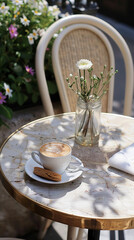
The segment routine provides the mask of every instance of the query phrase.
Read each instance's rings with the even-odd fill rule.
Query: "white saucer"
[[[81,175],[83,171],[79,169],[79,165],[81,167],[83,167],[83,162],[82,164],[81,160],[74,156],[72,156],[71,165],[70,163],[69,169],[70,170],[65,170],[65,171],[62,176],[62,180],[60,182],[56,182],[42,178],[38,176],[33,173],[34,167],[42,167],[31,158],[26,162],[25,167],[25,171],[27,174],[28,175],[33,179],[40,182],[50,184],[58,184],[67,183],[72,181],[76,179]],[[72,166],[73,164],[73,171],[71,171],[71,167],[70,166]],[[74,171],[75,167],[76,164],[76,171]]]

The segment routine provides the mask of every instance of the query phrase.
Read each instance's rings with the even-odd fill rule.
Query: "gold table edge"
[[[36,201],[32,200],[28,197],[21,193],[11,185],[11,184],[3,173],[3,172],[0,164],[0,167],[1,181],[8,193],[17,201],[25,207],[42,216],[55,221],[72,226],[74,226],[74,222],[75,223],[75,227],[91,229],[100,230],[121,230],[130,229],[134,228],[134,217],[130,218],[118,218],[110,219],[104,218],[106,219],[98,218],[82,217],[69,214],[61,212],[49,207],[45,206],[42,204],[36,202]],[[10,135],[8,137],[4,142],[0,148],[0,154],[6,142],[12,137],[12,136],[25,127],[35,122],[37,122],[44,119],[63,116],[70,115],[70,113],[60,113],[62,114],[53,115],[37,119],[26,124],[17,129]],[[119,114],[107,113],[113,115],[117,115]],[[71,112],[72,116],[76,113]],[[133,117],[126,116],[124,117],[131,118]],[[119,115],[120,117],[124,115]],[[108,114],[106,113],[101,113],[104,114]],[[114,221],[114,226],[113,224]]]

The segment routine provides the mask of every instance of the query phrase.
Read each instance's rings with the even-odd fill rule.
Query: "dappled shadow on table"
[[[31,123],[23,128],[23,127],[7,141],[8,149],[4,154],[5,160],[10,150],[10,158],[4,163],[8,165],[8,170],[10,174],[13,170],[10,164],[14,162],[14,179],[13,179],[15,186],[25,194],[29,198],[51,208],[55,208],[59,211],[64,211],[70,215],[70,209],[73,209],[74,214],[79,215],[81,210],[85,216],[90,218],[94,217],[98,218],[113,217],[117,218],[120,217],[123,211],[126,212],[126,207],[125,203],[126,199],[126,193],[129,193],[128,184],[131,181],[130,187],[133,187],[134,177],[120,171],[108,167],[108,158],[121,149],[121,142],[124,137],[124,133],[120,127],[106,127],[102,125],[99,146],[91,147],[83,147],[74,142],[74,115],[64,114],[66,115],[57,115],[57,117],[42,118]],[[77,157],[83,162],[84,166],[89,168],[89,173],[84,172],[81,177],[74,181],[69,183],[58,185],[51,185],[38,182],[32,179],[26,175],[24,168],[26,162],[31,156],[31,152],[34,150],[38,150],[41,145],[46,142],[56,140],[66,142],[72,147],[72,154]],[[122,212],[120,209],[120,199],[122,199]],[[20,171],[19,180],[17,175],[15,174]]]

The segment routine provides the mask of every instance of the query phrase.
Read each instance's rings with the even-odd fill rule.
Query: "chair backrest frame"
[[[132,57],[130,51],[126,42],[119,32],[113,27],[108,23],[101,19],[100,18],[88,15],[83,15],[77,14],[79,15],[72,15],[61,19],[56,22],[50,26],[40,40],[36,51],[35,64],[37,79],[39,83],[39,88],[42,100],[45,104],[44,103],[44,108],[46,112],[47,115],[51,115],[54,114],[53,108],[48,90],[45,74],[44,69],[44,64],[45,52],[48,44],[52,37],[53,37],[54,33],[58,32],[61,28],[66,27],[73,24],[90,24],[90,25],[95,27],[107,34],[113,39],[119,48],[123,56],[124,61],[125,65],[126,75],[126,83],[127,87],[125,89],[124,111],[124,115],[131,115],[132,104],[133,94],[133,62]]]

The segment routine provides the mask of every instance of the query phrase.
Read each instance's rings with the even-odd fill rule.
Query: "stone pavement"
[[[46,236],[42,239],[45,240],[66,240],[67,232],[67,226],[63,224],[55,222],[54,221],[48,230]],[[133,230],[115,231],[101,231],[100,234],[100,240],[134,240],[134,230],[132,229]],[[25,236],[24,236],[26,240],[37,240],[37,232],[33,232],[29,234]],[[85,229],[83,235],[82,240],[87,240],[88,231],[89,230]]]

